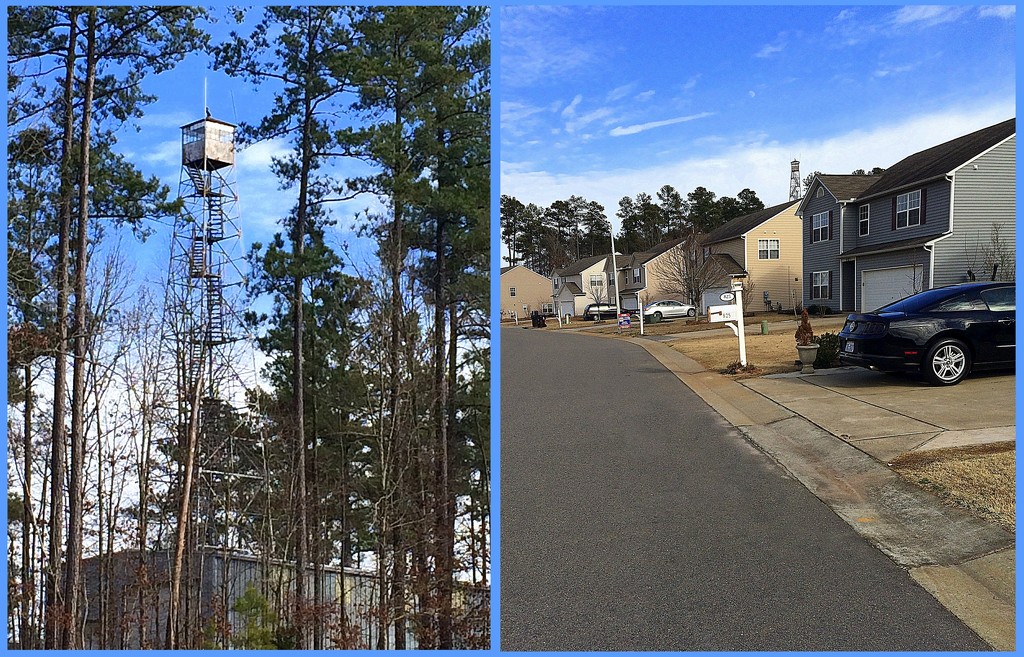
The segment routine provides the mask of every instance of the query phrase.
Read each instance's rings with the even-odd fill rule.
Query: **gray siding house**
[[[804,244],[804,305],[822,304],[836,311],[869,311],[918,291],[972,280],[987,280],[993,276],[993,264],[1002,261],[1003,269],[994,273],[997,279],[1012,278],[1015,255],[1015,118],[908,156],[876,176],[816,176],[797,212],[803,218]]]

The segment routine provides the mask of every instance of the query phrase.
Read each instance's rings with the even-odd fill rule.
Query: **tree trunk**
[[[433,597],[432,605],[437,624],[437,649],[451,649],[450,591],[447,591],[448,600],[446,604],[446,582],[450,574],[445,571],[450,568],[447,562],[448,544],[446,533],[447,522],[448,470],[447,408],[450,404],[446,366],[446,288],[447,266],[445,242],[445,220],[439,216],[435,219],[434,253],[436,261],[436,270],[433,285],[434,322],[433,331],[434,399],[434,437],[435,443],[433,451],[434,469],[433,503],[434,525],[432,529],[434,558]]]
[[[67,635],[64,644],[69,649],[82,649],[83,620],[81,616],[82,594],[81,573],[83,530],[86,389],[85,384],[87,335],[86,316],[88,305],[86,290],[88,259],[88,244],[91,123],[93,92],[96,67],[95,54],[96,24],[97,8],[87,8],[87,48],[80,144],[79,209],[76,255],[74,321],[72,330],[74,343],[71,443],[69,482],[69,518],[67,544],[67,565],[64,584],[68,618]]]
[[[166,648],[172,650],[181,648],[180,628],[182,571],[185,558],[187,529],[192,522],[190,517],[193,479],[195,468],[199,426],[201,391],[203,386],[204,368],[199,367],[195,383],[191,392],[190,409],[188,419],[181,488],[179,500],[174,557],[171,570],[170,595],[166,631]],[[200,359],[205,356],[205,350]]]
[[[35,529],[32,495],[32,473],[33,461],[32,428],[33,404],[33,379],[31,365],[25,365],[23,369],[25,391],[24,402],[23,446],[24,458],[22,533],[21,576],[21,613],[19,633],[19,648],[30,649],[36,647],[30,637],[32,630],[31,619],[35,588],[34,573],[32,569],[32,539]]]
[[[44,645],[45,649],[61,649],[66,647],[63,642],[63,629],[65,612],[61,571],[63,564],[64,488],[66,477],[67,439],[64,401],[66,397],[66,360],[68,352],[68,331],[67,320],[69,288],[70,232],[74,180],[72,164],[72,155],[74,128],[74,75],[79,9],[71,7],[69,11],[69,34],[65,64],[64,95],[64,119],[61,160],[60,211],[56,278],[57,296],[55,314],[58,342],[54,360],[53,412],[51,434],[50,477],[50,518],[48,536],[48,552],[46,580],[45,627]]]

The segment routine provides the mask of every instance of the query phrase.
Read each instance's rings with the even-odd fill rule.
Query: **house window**
[[[635,268],[634,267],[633,272],[634,283],[639,283],[641,278],[641,269],[639,268]]]
[[[920,225],[921,221],[921,214],[920,210],[921,200],[921,190],[908,193],[897,196],[896,201],[896,227],[897,229]]]
[[[859,236],[867,236],[869,233],[869,225],[870,205],[863,205],[859,207]]]
[[[828,299],[829,295],[830,271],[812,272],[812,276],[811,299]]]
[[[824,196],[824,189],[821,187],[819,187],[816,192],[816,197],[820,198]]]
[[[829,239],[830,228],[829,211],[818,213],[812,216],[812,243],[821,241],[825,241]]]
[[[556,292],[559,288],[560,282],[560,278],[555,278],[554,281],[554,288]]]
[[[590,288],[604,288],[604,279],[603,275],[599,274],[591,274],[590,277]]]
[[[614,287],[615,285],[614,272],[610,272],[606,275],[608,276],[608,281],[609,287]]]
[[[554,315],[554,307],[553,303],[542,303],[542,313],[546,315]]]
[[[515,297],[516,295],[516,288],[514,287],[510,287],[510,297]]]
[[[780,257],[780,239],[758,239],[758,260],[779,259]]]

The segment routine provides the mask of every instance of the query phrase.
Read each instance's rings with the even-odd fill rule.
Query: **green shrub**
[[[838,334],[831,332],[817,335],[817,340],[819,347],[815,361],[813,365],[816,369],[821,369],[837,367],[839,364],[839,339]]]

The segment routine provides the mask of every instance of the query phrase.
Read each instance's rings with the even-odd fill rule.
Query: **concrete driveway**
[[[884,374],[857,367],[843,367],[818,371],[811,375],[791,374],[775,375],[740,381],[744,386],[761,394],[883,462],[905,452],[1015,440],[1015,375],[1011,372],[987,372],[974,374],[956,386],[942,387],[929,385],[914,377]]]

